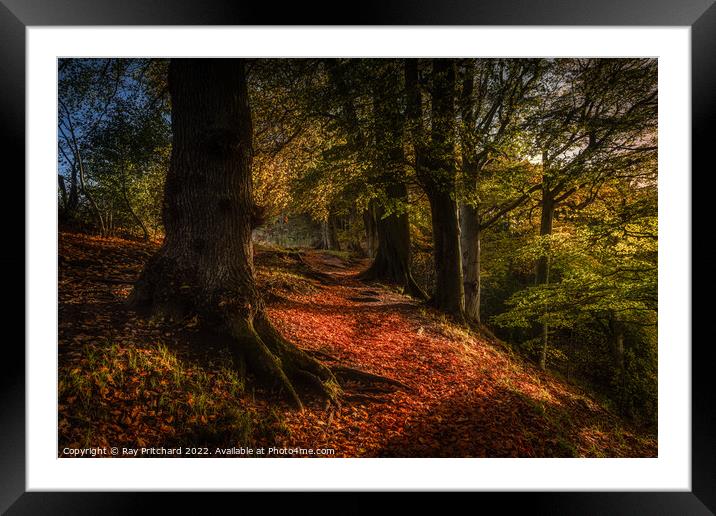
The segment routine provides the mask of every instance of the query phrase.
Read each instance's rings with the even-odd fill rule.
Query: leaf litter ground
[[[334,449],[334,457],[656,457],[656,439],[616,417],[577,386],[538,370],[503,346],[452,323],[442,315],[388,286],[362,283],[356,277],[368,262],[346,259],[332,252],[304,251],[298,260],[295,253],[265,249],[257,252],[257,280],[265,295],[271,320],[287,338],[333,368],[350,367],[396,380],[400,385],[351,380],[344,380],[345,399],[340,407],[328,407],[308,395],[305,411],[297,412],[238,373],[221,343],[207,338],[194,321],[172,324],[149,320],[125,308],[132,283],[158,245],[61,232],[59,239],[59,451],[68,446],[207,446],[214,457],[216,447],[266,446]]]

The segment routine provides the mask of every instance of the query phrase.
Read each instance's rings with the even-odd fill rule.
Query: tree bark
[[[464,292],[465,296],[465,318],[480,325],[481,281],[481,237],[482,231],[479,207],[462,202],[459,211]],[[476,113],[474,84],[476,63],[476,59],[466,59],[463,63],[463,70],[462,90],[459,103],[463,127],[461,132],[462,138],[462,172],[468,184],[477,187],[479,178],[480,168],[473,160],[471,153],[475,143],[473,136],[475,123]]]
[[[302,407],[295,385],[299,383],[312,386],[333,400],[340,390],[330,370],[288,342],[275,330],[266,316],[263,303],[255,285],[251,234],[255,209],[252,197],[251,167],[252,163],[252,123],[243,61],[238,59],[172,59],[169,69],[169,85],[172,104],[173,141],[170,165],[165,184],[163,215],[166,236],[162,246],[147,264],[134,288],[130,301],[134,306],[149,308],[155,315],[177,319],[198,314],[202,325],[231,337],[233,355],[246,363],[259,378],[281,388],[297,407]]]
[[[626,369],[625,356],[624,333],[619,324],[616,336],[617,363],[618,371],[618,385],[619,393],[618,400],[619,412],[622,417],[625,413],[626,383]]]
[[[552,234],[555,203],[553,194],[550,190],[548,184],[544,184],[542,191],[541,211],[540,234],[541,237],[548,237]],[[549,285],[550,266],[549,242],[538,260],[536,268],[535,283],[538,285]],[[541,331],[542,346],[540,358],[540,368],[546,371],[547,352],[549,341],[549,329],[547,323],[543,321]]]
[[[100,232],[103,236],[107,234],[106,222],[99,207],[90,192],[86,187],[85,176],[84,171],[85,173],[84,165],[79,148],[76,149],[79,174],[80,189],[88,201],[97,218],[100,228]]]
[[[433,233],[435,270],[436,274],[436,287],[431,303],[436,308],[460,318],[464,317],[465,300],[463,283],[462,260],[460,246],[460,233],[456,203],[449,193],[438,190],[429,195]]]
[[[410,267],[410,237],[409,222],[407,213],[384,215],[384,209],[378,205],[376,209],[376,227],[378,239],[378,244],[375,257],[370,267],[361,275],[363,279],[384,281],[402,286],[406,294],[422,299],[428,298],[415,281],[412,275]],[[402,202],[407,202],[407,187],[403,184],[397,184],[387,187],[386,192],[391,198],[398,199]]]
[[[627,378],[626,365],[624,325],[616,317],[613,312],[609,319],[609,328],[611,335],[612,352],[614,360],[616,364],[616,376],[615,381],[617,393],[619,415],[624,416],[626,407],[626,388]]]
[[[401,286],[409,295],[423,299],[428,298],[412,277],[410,262],[410,234],[409,217],[406,210],[408,202],[408,193],[405,181],[404,130],[404,118],[400,110],[400,82],[399,69],[391,61],[380,68],[373,87],[373,140],[375,152],[371,181],[384,196],[385,207],[378,203],[373,203],[378,241],[377,251],[373,263],[362,276],[366,279],[383,281]]]
[[[455,113],[455,65],[451,59],[433,59],[432,82],[432,127],[430,143],[427,143],[422,124],[422,104],[418,81],[417,62],[407,59],[406,65],[407,113],[415,151],[416,173],[430,203],[434,246],[434,257],[436,277],[436,288],[430,303],[438,309],[462,319],[464,315],[465,302],[463,282],[462,259],[460,245],[460,232],[456,199],[456,178],[454,133]]]
[[[479,324],[481,320],[480,310],[481,298],[481,224],[478,208],[462,203],[460,207],[460,230],[465,298],[465,317]]]
[[[555,206],[554,199],[547,187],[543,187],[541,204],[540,227],[540,237],[549,237],[552,233],[554,212]],[[549,258],[549,244],[538,260],[536,270],[535,283],[538,285],[548,284],[549,280],[550,259]]]
[[[67,210],[72,216],[76,212],[79,201],[78,192],[78,173],[76,163],[75,165],[74,161],[71,169],[70,182],[70,187],[68,199]]]

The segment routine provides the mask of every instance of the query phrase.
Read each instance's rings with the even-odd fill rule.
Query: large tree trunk
[[[408,193],[405,181],[405,165],[403,128],[404,120],[400,108],[400,83],[399,68],[392,62],[387,62],[380,70],[373,91],[373,132],[375,151],[372,178],[372,182],[384,195],[385,206],[375,202],[374,210],[378,241],[376,256],[371,266],[363,275],[364,279],[379,280],[399,285],[410,295],[423,299],[428,298],[413,279],[410,266],[410,230],[408,214],[406,210],[408,202]]]
[[[332,399],[338,391],[335,379],[329,370],[282,338],[268,320],[255,284],[251,235],[255,209],[252,198],[251,166],[252,160],[252,124],[243,61],[234,59],[172,59],[169,69],[169,82],[172,105],[173,147],[164,192],[163,217],[166,235],[163,245],[147,264],[129,300],[136,306],[149,308],[155,315],[177,319],[198,314],[203,325],[231,337],[234,355],[245,362],[258,377],[280,387],[299,408],[301,403],[294,384],[298,382],[311,385]]]
[[[447,192],[436,191],[428,196],[430,201],[434,248],[434,257],[436,277],[436,288],[431,302],[436,308],[460,318],[464,318],[464,294],[462,264],[460,245],[460,233],[456,202]]]
[[[384,208],[376,207],[376,225],[378,240],[378,245],[375,257],[369,269],[362,274],[362,278],[369,280],[379,280],[384,281],[402,286],[407,294],[422,299],[428,298],[415,281],[412,275],[410,267],[410,234],[408,216],[406,212],[384,216]],[[407,202],[407,189],[404,184],[394,184],[385,189],[390,198],[396,199],[402,202]]]
[[[406,60],[407,113],[415,151],[417,176],[428,197],[431,209],[436,279],[435,291],[431,301],[434,307],[463,319],[464,315],[464,295],[460,232],[456,199],[456,178],[454,128],[455,118],[455,65],[451,59],[433,59],[432,82],[432,121],[431,142],[427,144],[422,125],[422,105],[418,82],[417,63],[413,60]]]
[[[465,298],[465,317],[479,324],[481,320],[480,314],[481,292],[481,228],[478,209],[463,202],[460,206],[460,229]]]

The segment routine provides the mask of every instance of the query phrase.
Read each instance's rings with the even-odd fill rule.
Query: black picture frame
[[[691,26],[692,41],[692,170],[712,168],[710,127],[715,119],[716,79],[716,7],[713,0],[555,0],[548,2],[521,0],[457,0],[450,2],[430,2],[426,0],[364,1],[352,7],[309,5],[299,2],[278,7],[267,2],[237,2],[229,0],[123,0],[0,0],[0,142],[5,170],[4,179],[11,196],[23,200],[25,160],[25,29],[30,26],[147,25],[431,25]],[[479,493],[480,498],[489,498],[505,509],[526,505],[534,512],[578,514],[712,514],[716,512],[716,402],[710,340],[695,341],[692,350],[692,492],[581,492]],[[158,496],[166,513],[179,506],[184,513],[192,508],[186,494],[25,492],[25,354],[17,337],[8,337],[25,313],[25,303],[13,302],[5,311],[5,344],[0,365],[0,510],[9,514],[130,514],[144,507],[150,496]],[[17,243],[0,257],[8,282],[15,281],[19,293],[20,275],[12,271],[25,270],[25,227],[12,222],[2,231]],[[341,503],[341,512],[356,513],[369,511],[374,505],[372,497],[351,495]],[[3,221],[15,221],[20,207],[2,202]],[[242,497],[242,504],[253,502],[254,493],[222,494]],[[312,502],[312,512],[335,511],[335,506],[322,509]],[[410,499],[422,503],[422,494],[415,493]]]

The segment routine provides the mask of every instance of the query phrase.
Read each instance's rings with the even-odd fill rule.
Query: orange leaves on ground
[[[306,253],[305,260],[316,269],[332,274],[337,284],[315,283],[316,291],[306,294],[287,293],[269,306],[272,319],[285,335],[302,348],[318,352],[319,357],[332,356],[342,363],[397,379],[413,388],[411,392],[396,392],[381,396],[381,400],[356,406],[350,402],[337,412],[330,425],[324,424],[325,413],[315,408],[307,414],[293,414],[287,419],[295,444],[315,445],[329,441],[339,456],[515,457],[572,456],[647,456],[655,454],[655,441],[643,438],[639,447],[623,447],[616,441],[602,440],[598,447],[589,439],[581,438],[585,424],[607,418],[615,425],[616,419],[575,389],[540,372],[530,365],[511,358],[479,337],[453,325],[437,312],[423,308],[419,303],[388,288],[361,283],[354,278],[367,263],[361,261],[339,269],[334,266],[335,257],[317,252]],[[349,396],[356,386],[349,384],[344,386]]]
[[[656,440],[636,433],[575,387],[543,373],[390,287],[357,281],[356,276],[368,262],[349,262],[322,252],[305,252],[305,263],[333,280],[328,282],[302,275],[294,260],[266,252],[257,256],[259,287],[270,293],[267,310],[274,324],[289,339],[330,366],[347,366],[396,379],[411,388],[406,390],[353,380],[343,382],[346,399],[340,408],[329,408],[308,397],[304,412],[294,412],[250,383],[246,388],[230,367],[220,361],[221,350],[191,344],[196,324],[174,327],[154,324],[127,311],[123,304],[130,288],[155,245],[61,233],[59,287],[60,445],[165,446],[181,441],[191,446],[213,441],[218,446],[250,445],[334,448],[336,457],[542,457],[565,456],[656,456]]]

